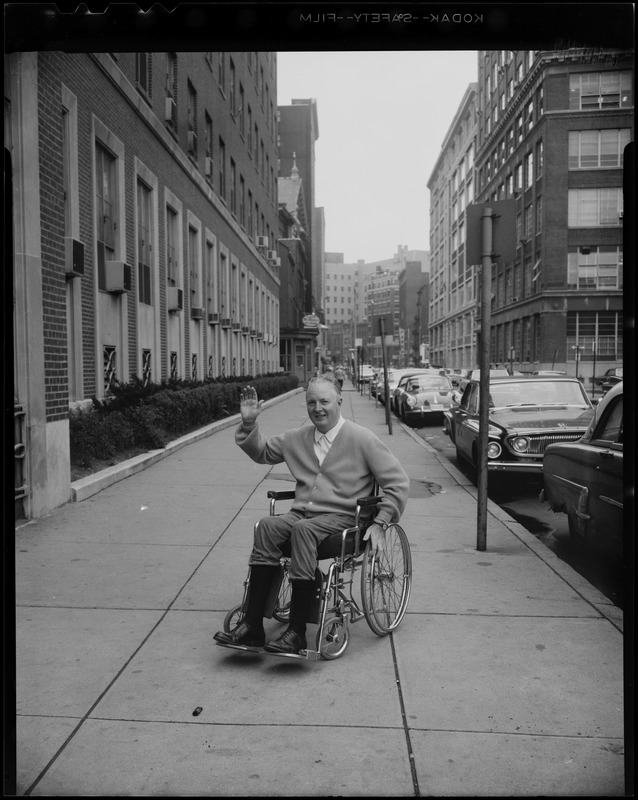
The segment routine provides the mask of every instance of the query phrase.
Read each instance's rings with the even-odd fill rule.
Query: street
[[[572,545],[568,531],[567,515],[553,512],[547,504],[539,502],[539,495],[543,485],[542,477],[517,475],[515,480],[507,476],[490,477],[489,497],[550,549],[562,560],[574,569],[620,608],[624,607],[625,584],[622,566],[598,553],[585,551]],[[457,460],[454,446],[443,432],[441,419],[413,428],[429,445],[448,458],[464,474],[469,477],[468,468]]]

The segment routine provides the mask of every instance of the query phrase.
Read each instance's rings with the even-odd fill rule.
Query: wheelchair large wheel
[[[366,546],[361,573],[361,593],[363,609],[367,623],[373,632],[379,636],[385,636],[395,629],[401,622],[408,606],[412,576],[411,552],[406,534],[399,525],[393,524],[386,530],[384,545],[376,554],[372,554],[370,541]]]
[[[242,607],[241,604],[228,611],[224,619],[223,626],[224,631],[228,633],[232,631],[243,619]]]
[[[341,616],[334,616],[327,619],[317,632],[316,647],[323,659],[332,660],[339,658],[345,651],[349,642],[349,631],[346,617]]]

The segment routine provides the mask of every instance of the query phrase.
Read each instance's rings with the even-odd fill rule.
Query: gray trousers
[[[310,516],[294,510],[281,515],[265,517],[259,520],[255,530],[253,548],[248,565],[278,565],[282,554],[282,546],[290,542],[290,568],[289,579],[294,580],[314,580],[317,563],[317,547],[329,534],[340,533],[346,528],[353,526],[355,520],[352,516],[328,513]]]

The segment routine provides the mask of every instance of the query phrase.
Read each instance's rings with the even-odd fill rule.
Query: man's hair
[[[311,377],[308,383],[308,389],[313,385],[317,383],[322,382],[326,383],[332,386],[336,392],[338,396],[341,396],[341,387],[337,379],[335,378],[333,373],[327,373],[320,375]]]

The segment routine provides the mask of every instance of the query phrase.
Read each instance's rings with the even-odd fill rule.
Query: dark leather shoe
[[[219,631],[213,635],[214,640],[219,643],[225,645],[252,647],[262,647],[265,642],[265,632],[263,628],[254,627],[244,622],[240,622],[231,632]]]
[[[265,645],[264,650],[268,652],[282,654],[292,654],[296,655],[302,650],[307,648],[307,644],[305,636],[299,634],[293,630],[288,629],[277,639]]]

